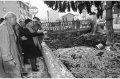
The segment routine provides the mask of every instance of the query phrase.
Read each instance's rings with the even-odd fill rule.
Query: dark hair
[[[1,24],[4,20],[4,18],[0,18],[0,19]]]
[[[25,20],[24,23],[27,24],[32,21],[32,20],[28,18],[28,19]]]
[[[41,20],[37,17],[33,17],[33,19],[37,19],[39,21]]]

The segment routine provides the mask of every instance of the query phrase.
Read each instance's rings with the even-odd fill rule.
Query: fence
[[[46,30],[47,31],[60,31],[73,30],[77,30],[90,29],[91,27],[91,21],[89,20],[81,20],[79,21],[75,21],[61,22],[48,22],[42,23],[42,29]]]

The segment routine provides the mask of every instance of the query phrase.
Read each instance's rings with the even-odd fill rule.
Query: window
[[[19,2],[20,7],[22,7],[21,4],[21,2]]]
[[[25,5],[23,3],[23,8],[25,11]]]
[[[6,7],[3,7],[3,11],[6,12]]]
[[[22,14],[22,11],[20,9],[20,14]]]
[[[19,4],[19,1],[17,1],[17,4]]]
[[[23,4],[24,3],[20,2],[20,7],[23,8]]]
[[[21,6],[23,9],[23,4],[21,2]]]
[[[19,19],[21,16],[22,15],[19,15]]]
[[[5,1],[3,0],[2,3],[3,4],[5,4]]]
[[[27,6],[26,11],[29,11],[28,7]]]

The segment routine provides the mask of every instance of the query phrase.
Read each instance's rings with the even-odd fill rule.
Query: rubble
[[[27,74],[23,75],[23,78],[50,78],[50,76],[47,71],[46,68],[46,67],[43,60],[39,58],[37,58],[37,65],[39,65],[39,69],[38,67],[39,71],[37,72],[33,72],[30,64],[26,64],[25,67],[25,72],[23,72]]]
[[[53,35],[49,36],[51,37],[51,40],[57,39],[57,41],[52,43],[48,42],[46,42],[48,46],[52,49],[56,49],[57,50],[53,50],[55,55],[60,59],[63,63],[71,72],[76,78],[119,78],[120,76],[120,45],[118,44],[114,45],[112,48],[108,46],[109,47],[105,47],[106,39],[106,35],[97,34],[93,35],[89,33],[85,34],[77,35],[75,33],[71,33],[70,35],[69,33],[69,38],[64,37],[66,36],[65,34]],[[115,41],[118,40],[116,37]]]
[[[76,78],[116,78],[120,77],[120,53],[117,53],[113,51],[102,50],[98,50],[94,48],[86,47],[74,47],[72,48],[67,48],[59,49],[53,52],[55,53],[55,54],[71,72]]]
[[[101,50],[102,49],[104,48],[106,40],[106,36],[105,35],[97,34],[93,35],[89,33],[85,34],[77,35],[77,32],[73,33],[71,33],[69,34],[69,38],[65,36],[67,35],[65,34],[57,34],[49,35],[49,36],[51,40],[50,41],[46,41],[47,45],[52,49],[67,48],[78,46],[83,46],[92,47],[96,48],[96,47]],[[55,41],[56,40],[58,41]]]

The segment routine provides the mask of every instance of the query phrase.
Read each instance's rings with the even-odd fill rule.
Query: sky
[[[36,6],[38,9],[38,13],[35,15],[41,19],[47,19],[47,10],[50,11],[53,9],[49,8],[45,3],[44,5],[44,0],[23,0],[21,1],[30,2],[31,6]],[[70,12],[65,12],[67,13],[59,13],[59,17],[61,17],[61,16],[66,14]],[[78,12],[74,12],[72,11],[69,13],[78,14]]]
[[[47,10],[49,10],[51,9],[47,7],[47,4],[46,6],[42,0],[23,0],[21,1],[30,2],[31,6],[36,6],[38,9],[38,14],[37,12],[36,16],[42,19],[46,19],[47,17]]]

